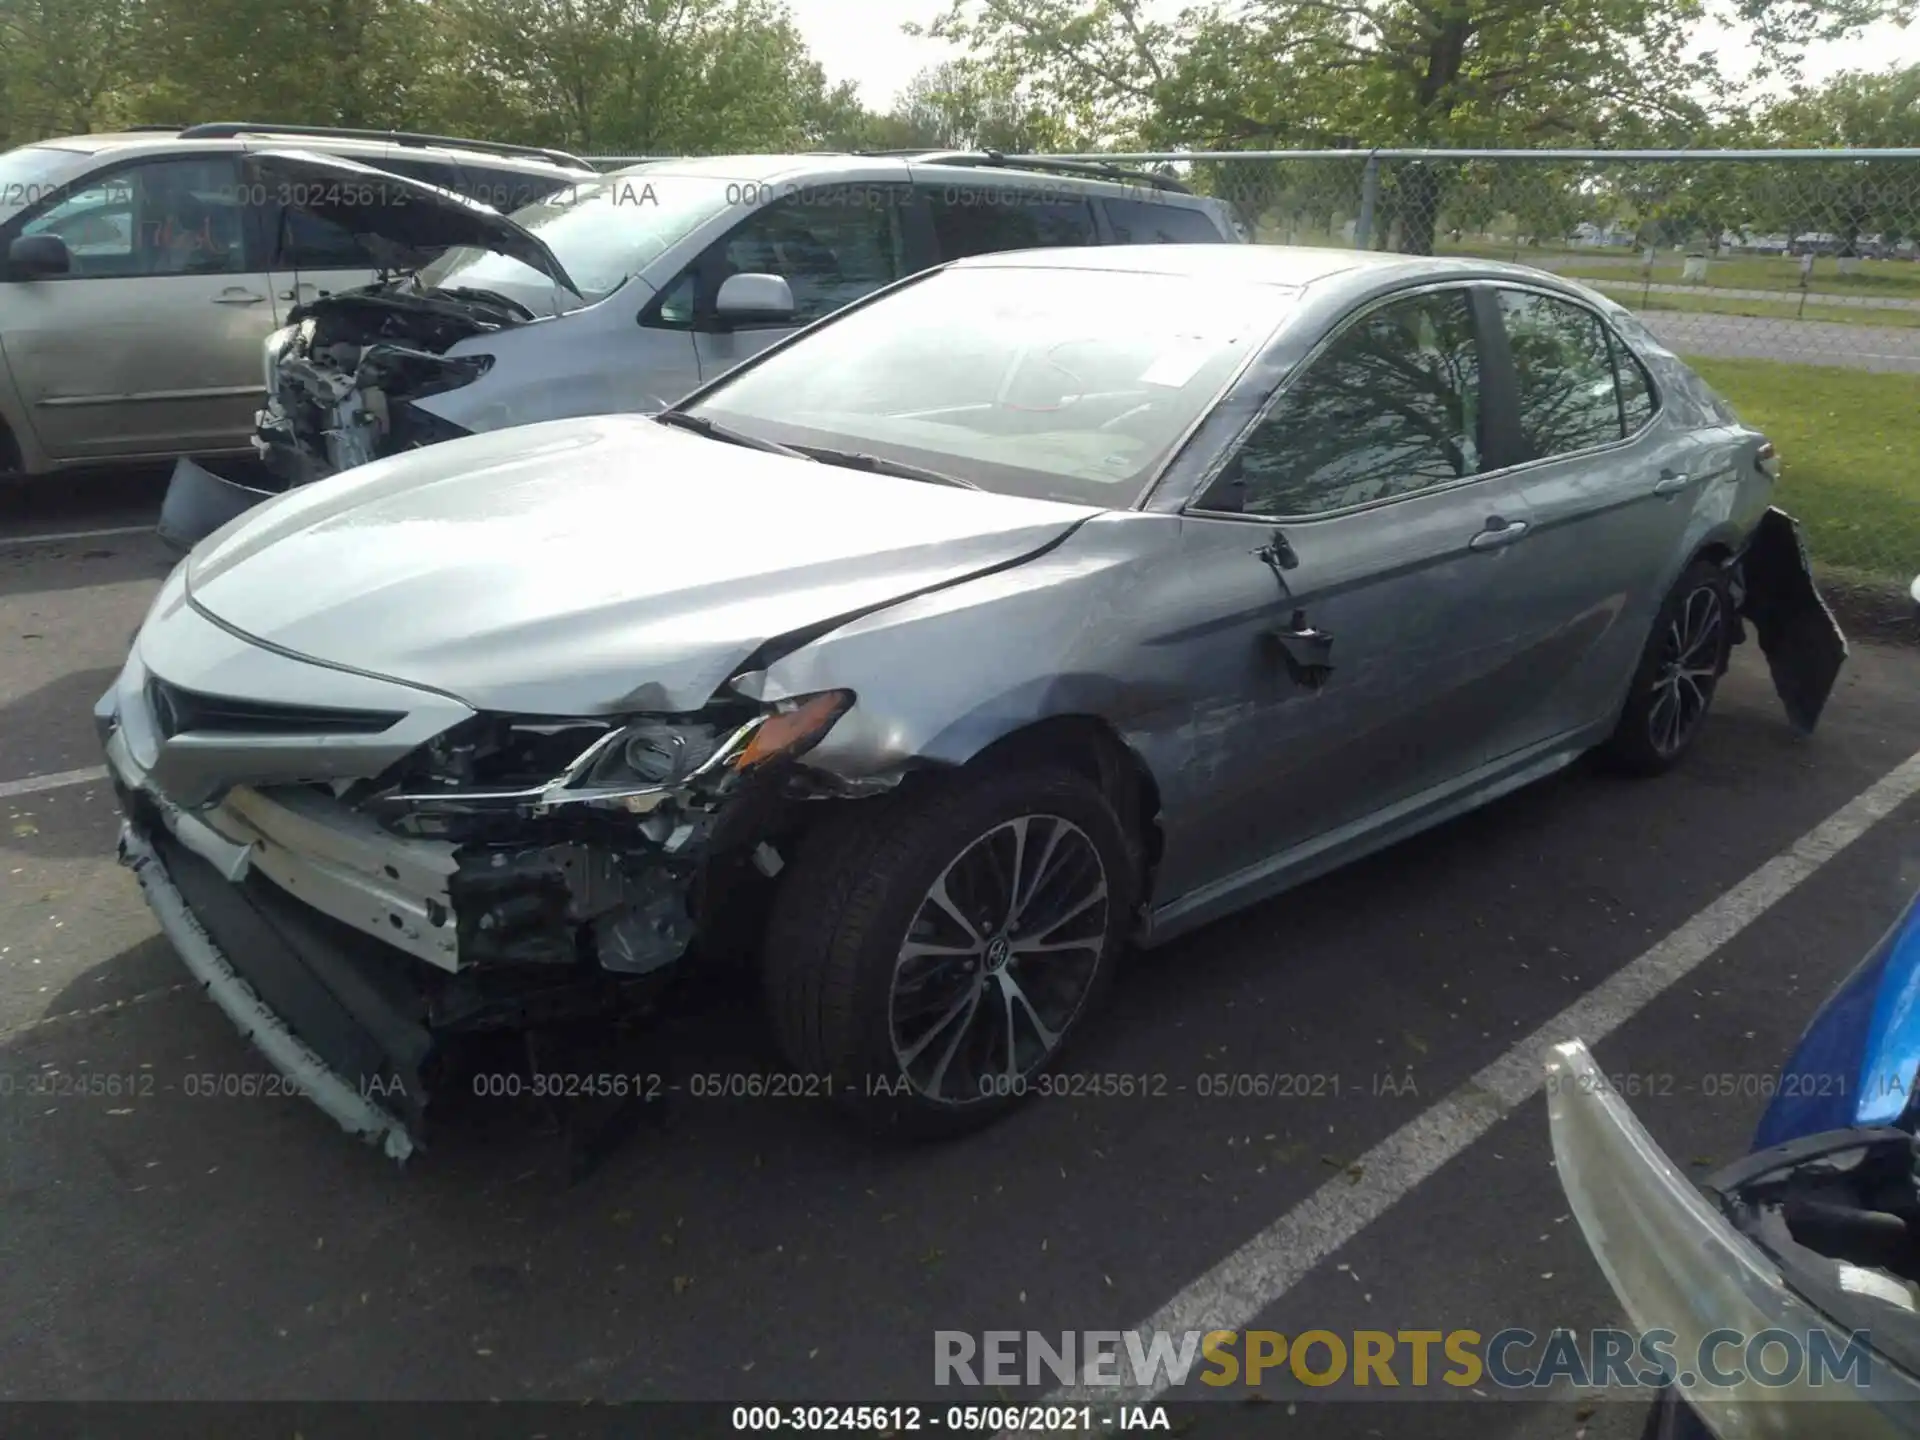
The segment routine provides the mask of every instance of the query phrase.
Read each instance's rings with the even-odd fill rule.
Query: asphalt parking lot
[[[265,1067],[186,978],[112,854],[116,820],[87,719],[171,560],[148,532],[159,491],[150,479],[119,477],[94,495],[13,505],[0,522],[0,980],[0,1399],[672,1399],[869,1402],[975,1399],[932,1391],[934,1331],[1110,1329],[1193,1319],[1282,1330],[1580,1328],[1621,1322],[1556,1185],[1541,1097],[1513,1084],[1577,1001],[1608,1072],[1646,1078],[1639,1111],[1676,1162],[1702,1172],[1743,1152],[1764,1102],[1757,1086],[1725,1078],[1771,1075],[1813,1009],[1920,886],[1920,652],[1858,644],[1817,737],[1791,732],[1750,645],[1737,658],[1700,748],[1677,775],[1636,783],[1576,770],[1130,964],[1103,1022],[1069,1062],[1076,1073],[1149,1077],[1150,1096],[1038,1100],[983,1136],[937,1148],[875,1152],[807,1100],[696,1097],[692,1077],[767,1073],[775,1064],[748,997],[716,986],[652,1038],[632,1066],[680,1084],[595,1171],[573,1179],[560,1140],[525,1102],[464,1098],[436,1147],[399,1170],[295,1097],[222,1093]],[[1632,1437],[1644,1410],[1631,1400],[1527,1406],[1456,1393],[1404,1405],[1330,1401],[1272,1384],[1259,1433]],[[1208,1076],[1311,1076],[1310,1097],[1210,1098]],[[1246,1425],[1249,1406],[1219,1407],[1192,1427],[1202,1437]],[[113,1076],[118,1094],[78,1093],[77,1076]]]

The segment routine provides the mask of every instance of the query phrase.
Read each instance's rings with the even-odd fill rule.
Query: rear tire
[[[771,1026],[788,1061],[814,1084],[827,1085],[844,1113],[873,1134],[900,1139],[953,1136],[989,1125],[1032,1093],[1107,990],[1131,921],[1135,889],[1131,847],[1109,801],[1089,779],[1055,765],[946,776],[924,788],[857,805],[809,837],[774,899],[763,956],[763,993]]]
[[[1599,750],[1602,760],[1618,772],[1648,777],[1669,771],[1690,751],[1707,718],[1720,676],[1724,674],[1732,641],[1734,620],[1727,576],[1721,565],[1708,559],[1690,563],[1666,598],[1650,632],[1615,731]]]

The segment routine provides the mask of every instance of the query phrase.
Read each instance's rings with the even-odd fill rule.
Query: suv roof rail
[[[324,136],[382,141],[407,146],[436,146],[480,152],[539,159],[569,168],[593,169],[585,160],[570,153],[543,147],[527,146],[409,131],[253,122],[210,122],[189,126],[179,131],[180,139],[229,138],[247,134]]]
[[[1010,155],[994,150],[969,151],[910,150],[906,151],[868,152],[878,155],[897,155],[915,158],[924,163],[964,166],[983,166],[1016,169],[1146,185],[1158,190],[1189,195],[1194,193],[1189,186],[1171,177],[1094,160],[1072,160]]]

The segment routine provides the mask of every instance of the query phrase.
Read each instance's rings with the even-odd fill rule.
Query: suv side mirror
[[[770,274],[745,273],[732,275],[722,283],[716,296],[714,310],[716,318],[725,326],[740,323],[792,320],[797,308],[790,286],[783,277]]]
[[[30,280],[71,273],[72,257],[66,242],[60,236],[49,234],[36,234],[17,237],[10,243],[7,253],[7,272],[10,279]]]

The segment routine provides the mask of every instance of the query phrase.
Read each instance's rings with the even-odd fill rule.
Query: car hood
[[[785,637],[812,634],[904,597],[1017,563],[1050,547],[1098,510],[862,473],[709,440],[633,415],[552,421],[466,437],[372,463],[285,494],[239,517],[199,545],[187,561],[186,583],[194,606],[230,630],[298,656],[441,691],[479,709],[557,716],[698,709],[756,651]]]
[[[1894,1126],[1912,1133],[1920,1130],[1920,976],[1920,895],[1916,895],[1896,922],[1818,1010],[1783,1069],[1757,1132],[1753,1148],[1764,1149],[1815,1134],[1860,1126]]]
[[[337,157],[289,148],[251,152],[245,159],[253,180],[291,209],[354,234],[388,269],[417,270],[454,246],[472,246],[503,254],[533,268],[577,295],[578,287],[545,242],[510,218],[477,201],[425,183]]]

